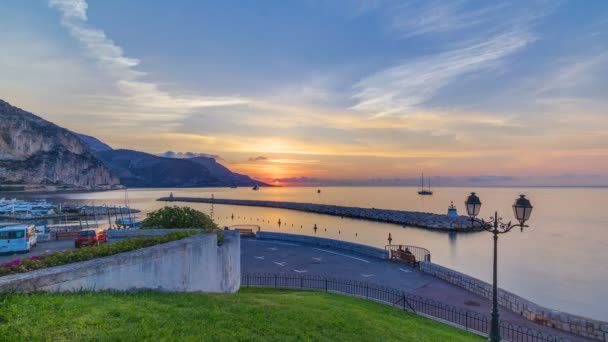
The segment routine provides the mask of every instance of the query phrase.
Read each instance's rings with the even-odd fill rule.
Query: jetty
[[[452,217],[431,213],[397,210],[370,208],[353,207],[310,203],[252,200],[208,198],[178,197],[171,196],[159,198],[157,201],[173,202],[185,202],[260,207],[293,210],[335,216],[373,221],[427,229],[441,231],[449,231],[466,232],[479,231],[478,227],[473,229],[470,218],[464,216]]]

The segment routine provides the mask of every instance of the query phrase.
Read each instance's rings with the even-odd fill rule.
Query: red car
[[[75,243],[75,247],[78,248],[82,246],[93,245],[99,245],[107,242],[107,238],[108,236],[106,231],[102,229],[84,229],[79,232],[76,238]]]

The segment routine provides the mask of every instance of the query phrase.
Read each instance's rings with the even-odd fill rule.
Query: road
[[[404,291],[482,314],[489,314],[491,310],[491,304],[490,300],[434,277],[424,274],[417,270],[403,264],[360,255],[345,251],[318,247],[296,243],[249,238],[241,239],[241,273],[287,273],[305,275],[315,275],[354,280],[371,283]],[[509,310],[502,308],[500,314],[502,320],[508,321],[533,328],[550,334],[566,336],[575,342],[584,339],[533,323]]]

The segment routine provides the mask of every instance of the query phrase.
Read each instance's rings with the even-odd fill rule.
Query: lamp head
[[[514,202],[513,207],[514,214],[516,218],[520,223],[523,227],[524,223],[529,220],[533,207],[528,199],[523,194],[518,198]]]
[[[479,198],[475,193],[476,192],[472,192],[468,197],[466,201],[465,200],[465,205],[468,215],[473,218],[479,215],[480,209],[482,204]]]

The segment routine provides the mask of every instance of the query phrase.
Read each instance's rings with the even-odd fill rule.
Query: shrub
[[[178,240],[198,234],[200,230],[184,231],[174,232],[166,235],[150,237],[145,236],[137,237],[121,241],[111,244],[107,244],[60,252],[56,252],[47,255],[35,256],[14,260],[6,263],[0,264],[0,276],[16,273],[20,273],[55,266],[94,259],[130,251],[164,243]]]
[[[209,233],[218,227],[208,215],[194,209],[187,207],[180,207],[176,206],[170,207],[167,206],[147,214],[147,218],[142,221],[142,227],[153,228],[163,228],[167,229],[186,228],[192,228],[203,229]]]

